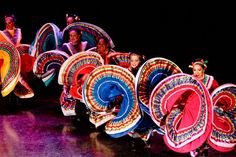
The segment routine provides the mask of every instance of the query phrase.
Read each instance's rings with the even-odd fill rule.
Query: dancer
[[[206,69],[207,69],[207,65],[208,61],[206,59],[204,62],[204,60],[200,58],[196,58],[194,62],[193,61],[191,65],[188,66],[191,68],[192,68],[193,74],[193,76],[197,78],[199,80],[203,82],[203,83],[209,91],[210,93],[219,86],[218,82],[214,79],[214,77],[205,73]]]
[[[138,70],[144,62],[146,57],[145,56],[145,55],[133,52],[131,52],[129,56],[130,62],[130,66],[128,68],[129,72],[130,71],[135,75],[137,74]]]
[[[200,81],[204,82],[203,83],[209,91],[210,93],[219,86],[218,82],[214,79],[214,77],[205,73],[206,69],[207,69],[207,65],[208,61],[206,59],[205,62],[202,58],[198,58],[190,65],[189,66],[191,69],[192,67],[193,76]],[[194,157],[198,155],[199,156],[203,157],[207,157],[208,155],[208,149],[209,147],[206,141],[202,146],[195,150],[190,152],[191,156]]]
[[[4,17],[5,25],[5,29],[2,31],[0,31],[0,41],[9,43],[13,45],[16,50],[21,44],[22,36],[21,29],[16,26],[16,18],[14,14],[6,14]],[[28,55],[30,54],[20,54],[21,62],[21,73],[18,79],[18,83],[17,84],[15,87],[14,92],[15,95],[21,98],[30,98],[34,96],[34,92],[25,80],[28,79],[23,77],[22,73],[26,73],[27,72],[22,70],[27,69],[31,69],[32,71],[32,64],[34,60],[34,58],[30,56]],[[14,52],[18,52],[17,50]],[[22,68],[25,67],[27,68]]]
[[[0,31],[0,40],[2,41],[7,40],[5,41],[9,42],[15,46],[17,46],[21,43],[22,37],[21,29],[19,28],[17,28],[16,23],[16,18],[14,14],[8,14],[4,16],[5,25],[5,29],[2,31]]]
[[[68,33],[69,33],[69,42],[63,43],[63,44],[60,49],[61,50],[69,54],[70,55],[72,55],[78,52],[84,51],[86,50],[87,42],[88,41],[82,41],[81,36],[82,38],[82,34],[81,30],[80,30],[76,28],[71,28]]]

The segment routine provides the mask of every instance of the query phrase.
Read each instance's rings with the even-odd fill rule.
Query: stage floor
[[[3,157],[84,157],[82,156],[91,157],[120,157],[124,156],[135,157],[143,156],[148,157],[154,156],[165,157],[190,157],[189,153],[184,154],[175,152],[169,149],[165,144],[162,138],[162,135],[154,134],[150,139],[150,144],[148,148],[144,142],[139,139],[135,139],[128,136],[129,135],[119,138],[112,138],[105,133],[102,128],[94,128],[86,116],[82,117],[79,119],[72,119],[63,115],[60,107],[58,98],[50,97],[34,97],[36,98],[25,100],[21,100],[19,104],[7,106],[2,105],[0,115],[0,156]],[[231,157],[236,156],[236,148],[234,151],[227,153],[218,152],[210,148],[208,156],[211,157]]]

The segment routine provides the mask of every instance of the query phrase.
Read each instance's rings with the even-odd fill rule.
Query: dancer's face
[[[5,20],[6,29],[10,30],[14,29],[15,25],[14,21],[12,17],[6,17]]]
[[[139,55],[133,54],[130,56],[130,65],[132,69],[133,67],[133,69],[138,67],[140,65],[141,61]]]
[[[80,37],[82,36],[75,31],[76,30],[71,30],[69,33],[70,42],[73,44],[71,45],[75,45],[79,43],[80,41]]]
[[[204,77],[204,75],[205,71],[201,65],[197,64],[196,63],[193,67],[193,76],[200,80]]]

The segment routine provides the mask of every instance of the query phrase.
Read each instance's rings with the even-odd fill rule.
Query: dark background
[[[164,57],[174,62],[186,73],[191,73],[191,69],[187,68],[194,58],[203,57],[209,61],[208,66],[207,73],[213,75],[220,84],[229,83],[236,83],[235,64],[236,61],[234,56],[235,48],[235,12],[234,5],[226,2],[214,2],[210,4],[204,3],[185,3],[175,2],[175,3],[159,1],[132,1],[124,0],[114,1],[116,0],[104,1],[99,0],[93,1],[82,1],[78,0],[54,1],[47,0],[35,1],[29,1],[5,0],[1,1],[0,10],[0,28],[4,30],[4,14],[9,13],[15,13],[17,20],[17,25],[22,29],[23,37],[22,43],[30,44],[34,39],[37,30],[43,25],[48,22],[52,22],[62,29],[66,26],[65,18],[65,14],[71,12],[80,15],[82,21],[91,23],[100,27],[108,33],[112,39],[115,45],[115,50],[120,51],[138,51],[144,54],[149,58],[154,57]]]

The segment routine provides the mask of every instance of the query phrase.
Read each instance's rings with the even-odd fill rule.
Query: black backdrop
[[[220,84],[229,83],[236,83],[235,64],[234,51],[235,53],[235,27],[234,20],[236,15],[232,4],[228,4],[221,2],[216,2],[209,4],[199,2],[194,4],[177,2],[173,3],[169,2],[155,1],[151,2],[145,1],[130,1],[126,0],[112,1],[114,0],[106,1],[99,0],[93,1],[79,0],[53,1],[47,0],[35,1],[3,0],[0,6],[0,28],[4,30],[3,16],[7,13],[15,13],[17,20],[17,25],[22,28],[23,38],[22,42],[30,44],[33,40],[37,30],[44,24],[48,22],[52,22],[62,29],[65,27],[65,14],[69,12],[75,13],[81,16],[81,21],[92,23],[104,29],[111,37],[115,45],[116,51],[138,51],[144,53],[148,58],[153,57],[164,57],[171,60],[177,64],[184,72],[189,73],[191,72],[188,66],[195,57],[203,57],[209,61],[207,73],[211,74],[217,79]]]

